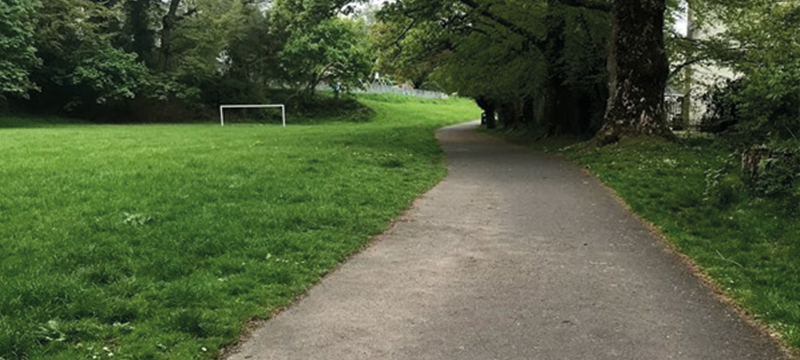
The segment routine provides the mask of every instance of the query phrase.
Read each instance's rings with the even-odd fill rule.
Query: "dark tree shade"
[[[155,31],[153,30],[152,17],[151,13],[154,9],[154,0],[129,0],[125,5],[128,20],[126,26],[125,32],[129,39],[127,50],[131,51],[137,54],[139,59],[144,61],[148,66],[152,66],[152,57],[155,44]]]

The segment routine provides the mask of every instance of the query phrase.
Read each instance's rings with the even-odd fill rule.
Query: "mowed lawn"
[[[479,110],[468,100],[428,101],[378,101],[363,101],[377,113],[372,122],[288,126],[233,125],[224,128],[214,125],[134,126],[71,126],[0,129],[0,357],[5,359],[214,359],[224,346],[235,342],[250,319],[268,317],[273,310],[286,305],[385,227],[417,197],[445,175],[442,154],[432,133],[436,127],[478,118]]]

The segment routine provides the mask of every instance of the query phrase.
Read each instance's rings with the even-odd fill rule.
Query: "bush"
[[[714,206],[722,209],[726,209],[740,202],[746,188],[745,184],[739,175],[727,167],[720,169],[711,169],[706,172],[706,180],[705,201]]]
[[[792,213],[800,209],[800,152],[793,150],[796,146],[790,150],[777,147],[758,146],[743,153],[742,158],[742,167],[750,187],[758,197],[770,198],[784,203],[786,209]]]
[[[714,132],[723,132],[729,130],[729,135],[748,145],[777,141],[797,140],[800,135],[800,99],[798,87],[771,85],[791,80],[781,69],[766,68],[760,73],[744,78],[728,82],[709,91],[703,98],[709,105],[708,111],[702,120],[701,127],[703,131]]]
[[[701,120],[701,131],[715,133],[724,132],[740,122],[742,119],[741,109],[742,103],[740,94],[743,86],[743,80],[736,80],[734,81],[728,81],[723,85],[715,86],[703,95],[702,99],[708,106],[707,111]]]

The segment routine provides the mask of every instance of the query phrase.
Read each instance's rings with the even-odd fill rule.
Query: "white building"
[[[683,89],[678,90],[683,96],[681,127],[690,130],[698,130],[707,111],[707,104],[702,100],[702,96],[713,86],[731,80],[736,79],[739,75],[729,68],[710,63],[701,63],[688,66],[684,69],[684,78]],[[687,12],[686,16],[687,22],[686,38],[692,40],[706,40],[725,32],[725,25],[720,21],[715,21],[712,14],[708,17],[702,27],[696,23],[694,14],[691,8],[687,6]]]

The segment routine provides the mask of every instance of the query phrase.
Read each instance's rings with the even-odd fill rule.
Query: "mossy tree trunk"
[[[597,136],[598,143],[602,145],[616,142],[627,137],[645,136],[675,139],[675,135],[669,129],[666,122],[664,102],[664,93],[669,72],[669,65],[666,53],[663,33],[666,7],[665,0],[615,0],[612,7],[613,34],[609,56],[609,83],[610,97],[602,127]]]

